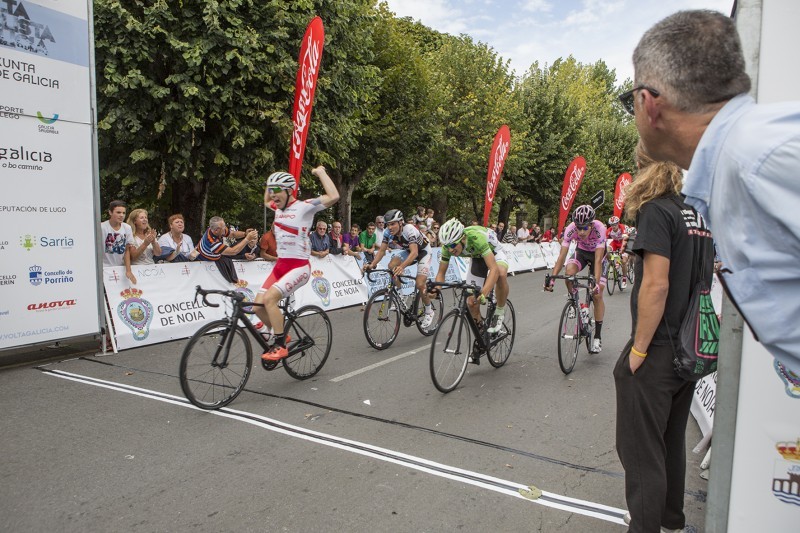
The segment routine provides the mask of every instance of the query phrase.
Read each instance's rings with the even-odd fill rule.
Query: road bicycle
[[[616,286],[618,286],[621,293],[627,286],[627,281],[623,279],[623,269],[621,261],[622,259],[620,253],[616,251],[609,251],[608,256],[608,267],[606,288],[609,295],[613,295]]]
[[[587,350],[591,353],[591,348],[594,337],[595,324],[592,294],[595,286],[595,279],[593,275],[581,276],[576,275],[568,276],[561,275],[553,276],[547,274],[545,278],[545,285],[549,286],[552,280],[561,279],[571,281],[577,290],[568,296],[568,300],[563,309],[559,324],[558,356],[560,368],[564,374],[570,374],[574,368],[581,342],[585,340]],[[585,298],[582,304],[579,293],[581,289],[585,290]]]
[[[367,272],[367,277],[372,282],[380,281],[375,276],[380,275],[384,278],[389,280],[388,286],[376,291],[369,299],[364,309],[363,326],[365,336],[369,344],[377,350],[383,350],[390,347],[397,337],[399,332],[401,320],[405,327],[409,327],[414,323],[422,335],[429,336],[433,334],[440,321],[444,307],[444,300],[440,293],[430,301],[435,315],[432,323],[428,328],[424,328],[422,324],[424,317],[424,306],[421,302],[421,296],[415,285],[416,278],[412,276],[396,275],[389,269],[376,269]],[[395,279],[399,280],[401,284],[411,282],[414,286],[413,293],[406,296],[400,294],[400,290],[394,283]]]
[[[207,295],[218,295],[230,300],[232,308],[228,317],[213,321],[203,326],[191,337],[182,354],[179,373],[181,386],[186,398],[194,405],[203,409],[218,409],[232,402],[244,388],[251,373],[253,350],[246,331],[264,353],[272,347],[268,338],[258,331],[247,316],[253,314],[252,307],[263,305],[246,301],[243,293],[231,290],[206,290],[196,286],[195,303],[201,296],[203,304],[212,307],[219,307],[218,303],[208,302]],[[272,362],[261,361],[264,369],[270,371],[281,365],[290,376],[299,380],[304,380],[316,375],[325,363],[330,352],[332,339],[332,329],[330,320],[325,311],[316,306],[304,306],[296,311],[287,297],[278,304],[285,317],[285,330],[287,337],[288,358]]]
[[[480,325],[476,323],[469,311],[467,300],[470,295],[479,295],[481,288],[471,283],[462,282],[435,282],[429,281],[427,290],[449,288],[459,291],[456,307],[447,313],[443,318],[433,337],[430,355],[430,372],[434,386],[442,393],[450,392],[456,388],[464,376],[470,357],[481,357],[485,354],[492,367],[499,368],[505,364],[512,350],[515,336],[515,311],[509,299],[506,303],[502,327],[497,333],[488,333],[489,321],[494,314],[496,304],[493,292],[488,302],[486,314],[487,319]]]

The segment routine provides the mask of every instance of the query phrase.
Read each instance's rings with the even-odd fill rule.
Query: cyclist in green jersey
[[[481,323],[479,304],[485,304],[492,290],[496,287],[497,305],[488,332],[495,333],[501,330],[509,288],[507,279],[508,261],[494,232],[482,226],[474,225],[465,228],[459,220],[453,218],[444,223],[439,230],[439,237],[442,248],[442,253],[436,279],[437,283],[445,281],[445,277],[451,256],[472,258],[470,271],[466,280],[482,287],[478,300],[471,296],[468,301],[470,312],[477,323]]]

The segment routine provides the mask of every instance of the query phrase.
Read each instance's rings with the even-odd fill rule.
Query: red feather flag
[[[483,218],[483,225],[487,226],[495,195],[502,174],[505,161],[509,152],[510,140],[510,131],[507,125],[502,125],[498,131],[493,142],[490,154],[487,175],[487,180],[484,211]]]
[[[584,158],[580,156],[574,159],[569,165],[565,174],[561,195],[558,226],[558,236],[562,232],[567,218],[586,172],[586,163]]]

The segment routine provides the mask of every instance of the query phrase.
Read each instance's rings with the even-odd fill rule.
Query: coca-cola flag
[[[318,77],[324,42],[324,30],[322,21],[320,17],[315,17],[307,26],[301,45],[296,83],[295,97],[292,116],[293,120],[293,132],[291,140],[289,159],[289,173],[293,175],[298,183],[298,188],[294,191],[295,198],[299,188],[301,171],[312,110],[314,94]]]
[[[569,165],[565,174],[561,195],[558,225],[558,234],[560,235],[563,230],[566,220],[586,172],[586,163],[584,157],[577,156]]]
[[[495,195],[502,174],[505,161],[509,152],[510,140],[510,132],[507,125],[502,125],[496,134],[493,142],[490,154],[487,175],[487,180],[484,211],[483,218],[483,225],[487,226]]]
[[[632,179],[631,175],[628,173],[622,173],[618,178],[616,184],[614,198],[614,216],[620,218],[622,217],[625,201],[625,188],[631,183]]]

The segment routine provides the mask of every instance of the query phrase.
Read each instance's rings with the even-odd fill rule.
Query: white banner
[[[697,421],[704,437],[713,430],[713,423],[716,395],[717,372],[714,373],[698,381],[695,387],[695,395],[692,402],[691,408],[691,412]],[[711,294],[713,305],[718,314],[721,312],[723,292],[721,284],[718,281],[716,274],[714,274],[712,280]],[[724,365],[724,354],[720,356]]]
[[[0,2],[0,182],[3,192],[0,202],[0,304],[0,349],[46,342],[99,332],[97,257],[93,156],[94,143],[91,104],[88,2],[29,1]]]

